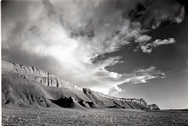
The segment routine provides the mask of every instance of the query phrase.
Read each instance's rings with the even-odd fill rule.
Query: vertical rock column
[[[49,82],[50,84],[49,76],[49,72],[48,74],[47,83],[49,87],[50,85]]]

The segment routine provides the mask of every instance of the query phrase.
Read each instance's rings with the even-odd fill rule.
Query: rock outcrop
[[[158,106],[151,105],[147,105],[144,99],[134,99],[136,98],[129,99],[112,97],[98,92],[96,92],[86,88],[82,88],[76,85],[55,76],[49,73],[35,67],[32,67],[9,62],[2,60],[2,104],[5,105],[22,106],[26,107],[35,105],[45,107],[51,107],[58,106],[66,108],[112,108],[135,109],[149,109],[153,110],[153,109],[157,110]]]
[[[153,110],[159,110],[159,108],[156,104],[152,104],[147,106],[150,108],[148,109]]]

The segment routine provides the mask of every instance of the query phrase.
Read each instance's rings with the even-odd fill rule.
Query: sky
[[[179,109],[188,108],[188,41],[188,16],[187,18],[188,7],[185,1],[181,0],[60,0],[13,0],[1,2],[2,15],[1,19],[2,23],[2,44],[1,48],[2,52],[2,59],[13,62],[37,67],[66,80],[85,88],[89,88],[96,91],[113,96],[127,98],[143,98],[149,103],[156,103],[162,109]]]

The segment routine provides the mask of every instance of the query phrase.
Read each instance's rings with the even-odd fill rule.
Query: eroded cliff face
[[[27,79],[31,79],[36,81],[46,86],[52,87],[67,88],[74,88],[80,90],[82,90],[82,88],[76,85],[64,80],[57,77],[49,73],[35,67],[33,67],[22,65],[15,63],[11,63],[4,60],[2,60],[2,74],[4,74],[8,72],[15,73],[17,73],[17,75],[23,78]]]
[[[142,99],[130,98],[128,99],[124,98],[120,98],[114,97],[100,93],[100,92],[91,91],[91,90],[87,88],[83,88],[83,91],[87,96],[90,100],[96,104],[104,106],[107,106],[111,108],[112,107],[124,108],[129,109],[149,109],[149,107],[144,99],[140,98]]]
[[[46,107],[51,105],[54,103],[60,106],[76,107],[83,108],[81,107],[94,108],[102,107],[107,108],[113,108],[136,109],[153,109],[154,107],[148,106],[144,99],[134,99],[136,98],[129,99],[112,97],[98,92],[96,92],[86,88],[82,88],[76,85],[62,79],[40,69],[33,67],[12,63],[2,60],[2,76],[3,94],[4,104],[11,103],[11,98],[15,102],[18,98],[22,104],[33,104],[36,102],[41,106]],[[155,111],[158,107],[155,106]],[[40,101],[42,98],[42,104]],[[69,102],[71,103],[64,103]]]

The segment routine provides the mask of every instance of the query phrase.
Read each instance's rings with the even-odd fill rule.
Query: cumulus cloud
[[[158,39],[152,42],[147,44],[143,44],[141,47],[142,51],[145,53],[151,53],[153,48],[157,48],[155,47],[162,45],[172,44],[176,42],[174,38],[171,38],[167,39],[163,39],[165,40]]]
[[[162,40],[158,39],[156,40],[152,43],[154,47],[162,45],[171,44],[175,43],[176,42],[174,38],[171,38]]]
[[[108,95],[112,96],[116,96],[117,94],[125,91],[126,90],[123,90],[117,86],[113,86],[115,87],[110,88],[108,94]]]
[[[153,44],[148,43],[150,44],[143,45],[141,46],[141,50],[145,53],[151,53],[152,52],[152,48],[151,45]]]

